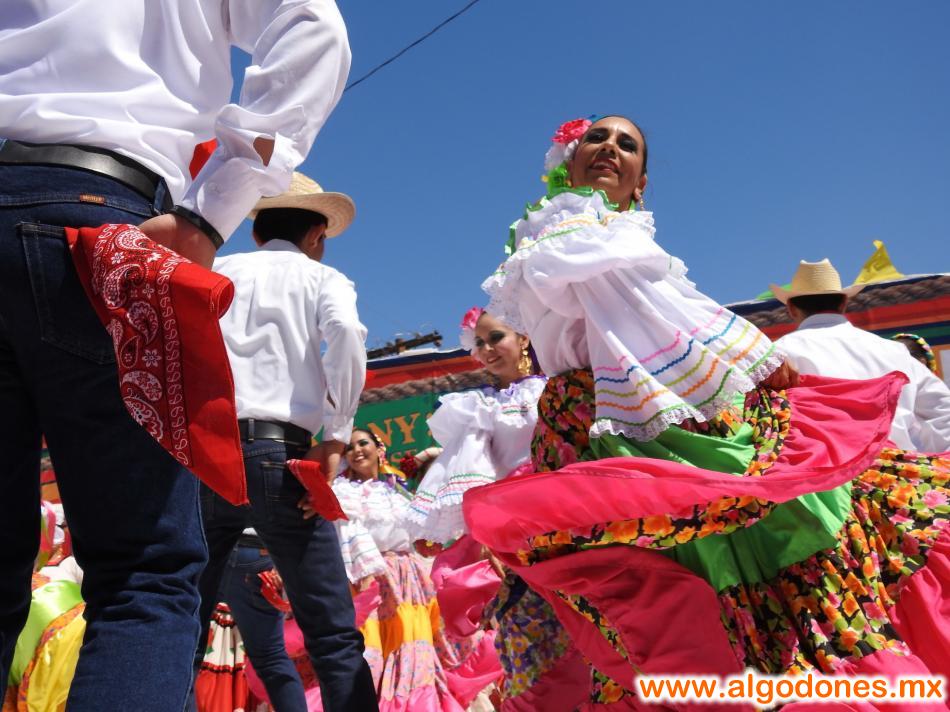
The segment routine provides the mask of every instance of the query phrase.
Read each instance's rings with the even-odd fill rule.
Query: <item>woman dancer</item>
[[[465,492],[475,487],[496,481],[530,463],[530,441],[537,419],[537,402],[546,380],[536,374],[528,339],[476,306],[463,317],[461,342],[498,382],[498,387],[486,387],[442,396],[437,410],[429,419],[428,424],[433,436],[443,449],[423,478],[411,502],[409,516],[410,528],[416,539],[445,546],[467,534],[461,506]]]
[[[462,513],[462,502],[466,491],[530,468],[530,442],[537,419],[537,402],[546,381],[536,373],[528,339],[476,306],[467,312],[462,321],[461,342],[497,381],[497,385],[443,396],[438,409],[428,422],[432,434],[444,449],[422,480],[410,507],[411,530],[421,551],[441,553],[434,560],[432,574],[448,635],[461,645],[464,660],[457,671],[450,671],[449,682],[463,699],[468,699],[502,674],[498,661],[551,652],[538,650],[528,645],[515,619],[492,620],[492,606],[487,615],[493,629],[486,635],[481,631],[484,610],[499,589],[498,563],[491,562],[483,546],[468,536]]]
[[[918,674],[947,672],[947,571],[948,461],[883,448],[901,381],[899,376],[858,383],[805,377],[798,388],[784,366],[763,383],[781,364],[768,340],[754,327],[693,289],[682,262],[664,252],[653,239],[653,216],[635,208],[646,185],[647,150],[641,130],[625,117],[609,116],[593,122],[573,121],[560,128],[548,157],[548,195],[512,228],[511,256],[483,286],[493,299],[488,309],[530,336],[543,369],[552,374],[541,400],[532,456],[538,473],[473,490],[464,503],[471,532],[546,599],[540,615],[555,613],[595,669],[590,709],[636,707],[631,681],[640,673],[736,673],[747,667],[774,674],[793,672]]]
[[[402,475],[386,463],[384,449],[374,433],[355,428],[345,452],[346,470],[331,485],[348,520],[338,521],[338,533],[348,574],[353,584],[365,586],[375,577],[379,584],[380,603],[361,628],[366,644],[365,655],[376,680],[380,709],[393,711],[454,712],[463,709],[449,691],[441,658],[452,655],[442,640],[442,625],[433,585],[422,557],[415,552],[406,525],[410,494],[399,484]]]

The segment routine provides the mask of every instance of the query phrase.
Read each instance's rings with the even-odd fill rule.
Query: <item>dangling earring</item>
[[[637,209],[641,211],[645,210],[645,203],[643,198],[642,195],[637,203]]]
[[[519,373],[523,376],[531,375],[533,368],[533,364],[529,352],[528,346],[526,344],[522,349],[521,355],[519,360],[518,369]]]

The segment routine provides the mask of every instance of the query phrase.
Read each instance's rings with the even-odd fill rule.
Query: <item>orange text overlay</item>
[[[889,678],[880,676],[833,676],[808,673],[791,676],[772,676],[751,672],[724,678],[705,676],[661,676],[639,675],[634,679],[634,689],[643,702],[681,702],[685,701],[739,703],[767,707],[797,701],[870,701],[939,702],[947,700],[944,676],[929,676]]]

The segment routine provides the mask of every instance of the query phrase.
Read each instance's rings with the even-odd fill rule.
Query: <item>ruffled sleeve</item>
[[[364,508],[360,485],[339,476],[333,483],[332,487],[348,519],[334,521],[340,545],[342,557],[348,580],[354,584],[367,577],[385,573],[386,567],[382,554],[370,532],[363,522]]]
[[[461,507],[465,493],[470,489],[497,481],[530,459],[530,440],[537,418],[537,403],[546,379],[534,377],[517,382],[502,392],[480,390],[442,396],[441,406],[428,422],[433,435],[444,449],[424,477],[410,505],[409,515],[410,531],[414,538],[446,543],[468,533]]]
[[[468,489],[496,481],[497,473],[490,455],[491,438],[496,401],[492,396],[481,390],[445,395],[440,400],[440,408],[429,418],[429,427],[434,437],[444,450],[433,462],[419,486],[409,506],[408,517],[411,538],[446,543],[464,534],[466,529],[461,510],[462,497]]]
[[[494,426],[491,441],[491,458],[501,479],[530,463],[531,457],[531,442],[538,419],[537,404],[548,380],[542,376],[533,376],[521,380],[498,394],[495,405]]]
[[[517,250],[482,286],[491,298],[488,310],[530,337],[546,373],[558,373],[572,368],[591,367],[596,381],[596,414],[590,435],[621,434],[639,440],[651,440],[668,427],[691,417],[702,422],[720,411],[738,394],[747,392],[781,363],[770,340],[755,327],[700,292],[687,280],[684,262],[666,253],[655,241],[652,214],[640,211],[617,213],[601,192],[585,193],[565,192],[542,202],[514,226]]]

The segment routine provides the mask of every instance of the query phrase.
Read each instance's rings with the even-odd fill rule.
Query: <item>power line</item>
[[[393,62],[409,50],[422,42],[442,28],[460,16],[481,0],[471,0],[469,3],[457,12],[443,21],[430,31],[401,50],[396,54],[378,65],[366,74],[345,87],[344,93],[367,79],[384,67]]]

